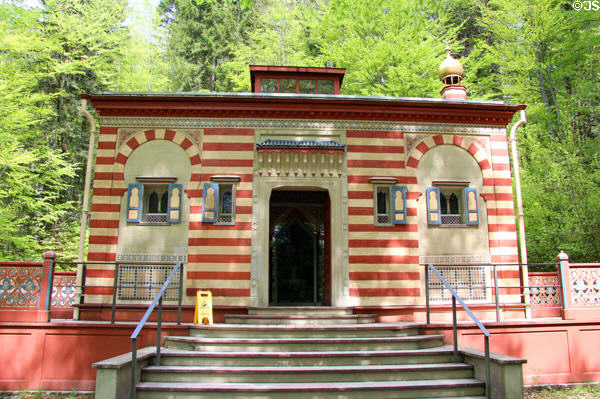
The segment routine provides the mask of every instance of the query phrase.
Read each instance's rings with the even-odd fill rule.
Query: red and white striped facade
[[[257,192],[258,182],[265,177],[259,169],[257,142],[273,131],[303,137],[335,134],[336,139],[345,146],[339,174],[331,173],[322,179],[339,179],[342,201],[330,204],[341,211],[341,232],[332,251],[339,254],[331,278],[342,280],[330,284],[340,287],[333,305],[370,307],[419,306],[424,304],[423,258],[428,255],[421,251],[419,234],[427,234],[422,229],[419,201],[425,201],[424,188],[416,175],[421,159],[439,146],[455,146],[473,158],[481,173],[483,186],[479,193],[486,220],[478,227],[489,243],[489,262],[496,264],[518,263],[518,255],[509,154],[506,127],[515,112],[524,107],[485,102],[414,99],[385,99],[332,96],[311,98],[294,96],[220,95],[145,96],[108,94],[87,95],[101,119],[93,191],[88,260],[113,262],[117,259],[123,199],[128,194],[123,172],[132,153],[150,141],[167,141],[175,143],[185,152],[191,166],[191,178],[182,185],[190,208],[181,210],[189,219],[185,273],[185,303],[192,305],[197,289],[211,289],[215,307],[267,305],[256,300],[257,280],[269,277],[257,274],[255,253],[265,244],[256,237],[257,224],[268,223],[257,210],[269,206]],[[219,174],[240,176],[235,183],[235,225],[218,225],[202,221],[203,185]],[[374,176],[394,178],[397,185],[406,187],[406,207],[407,223],[388,226],[375,226],[373,184],[368,180]],[[86,303],[111,303],[114,270],[112,265],[88,265],[86,279]],[[500,279],[519,280],[518,271],[501,271]],[[294,174],[275,172],[289,184]],[[306,186],[298,175],[298,186]]]

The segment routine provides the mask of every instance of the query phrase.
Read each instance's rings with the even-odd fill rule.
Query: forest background
[[[442,39],[451,43],[454,56],[463,62],[469,99],[527,104],[528,124],[518,132],[529,262],[553,262],[559,250],[567,252],[575,262],[600,261],[600,12],[592,1],[578,2],[584,8],[576,12],[571,1],[549,0],[202,0],[161,0],[157,7],[149,1],[144,8],[151,22],[131,23],[131,12],[126,0],[43,0],[34,4],[0,0],[0,260],[39,260],[43,250],[51,249],[71,259],[76,258],[89,128],[79,111],[79,94],[109,91],[249,91],[249,64],[346,67],[342,94],[424,97],[438,98],[441,87],[436,71],[444,56]]]

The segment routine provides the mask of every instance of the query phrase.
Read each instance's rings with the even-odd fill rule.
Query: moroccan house
[[[86,94],[81,97],[91,102],[101,120],[94,180],[88,261],[142,261],[149,265],[120,265],[117,300],[119,305],[146,303],[152,298],[147,289],[130,287],[163,278],[166,268],[151,262],[184,260],[184,304],[193,305],[197,290],[211,290],[217,315],[233,308],[292,305],[352,307],[411,320],[425,303],[424,263],[440,264],[450,280],[468,287],[460,294],[473,303],[490,301],[490,269],[479,265],[517,263],[518,254],[506,125],[526,106],[468,99],[462,83],[462,65],[448,54],[438,73],[444,85],[440,99],[352,96],[340,94],[345,69],[250,66],[252,93]],[[82,319],[86,311],[112,302],[114,265],[89,264],[85,276],[85,304],[80,306]],[[508,286],[519,286],[519,271],[504,271],[500,277]]]

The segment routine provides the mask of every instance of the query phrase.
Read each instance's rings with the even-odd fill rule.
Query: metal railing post
[[[116,304],[117,292],[118,285],[119,267],[119,263],[115,263],[115,271],[114,269],[113,287],[112,305],[111,312],[111,324],[115,323]]]
[[[464,310],[471,318],[482,332],[485,338],[486,350],[485,354],[486,374],[486,394],[488,398],[490,398],[491,386],[491,374],[490,363],[491,363],[489,351],[489,339],[490,333],[470,309],[458,295],[456,292],[448,282],[432,264],[428,264],[427,267],[432,269],[430,270],[435,273],[440,280],[443,286],[448,289],[452,296],[453,325],[454,345],[454,362],[459,362],[458,349],[458,334],[457,327],[456,304],[457,300]]]
[[[156,356],[155,365],[160,366],[161,346],[161,340],[162,318],[162,307],[163,297],[161,296],[159,300],[158,307],[157,333],[157,349]]]
[[[132,338],[132,357],[131,368],[130,391],[130,399],[136,399],[136,393],[137,359],[137,338]]]
[[[452,300],[453,324],[454,349],[453,358],[454,362],[457,363],[459,362],[458,355],[458,342],[457,321],[457,314],[456,299],[453,295]]]
[[[425,283],[426,303],[426,321],[429,326],[430,323],[430,302],[429,281],[429,265],[426,265],[425,270]]]
[[[181,323],[182,301],[183,287],[183,274],[184,272],[183,267],[183,263],[181,263],[179,275],[179,282],[178,303],[178,307],[177,324],[180,325]]]
[[[485,356],[486,378],[486,398],[491,398],[491,366],[489,342],[489,337],[488,335],[484,335],[485,349]]]
[[[499,296],[498,289],[498,282],[497,267],[494,263],[493,267],[494,277],[494,288],[496,307],[496,318],[497,322],[499,322],[501,317],[500,312]]]

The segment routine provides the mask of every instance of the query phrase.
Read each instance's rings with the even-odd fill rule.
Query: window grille
[[[167,223],[167,213],[163,214],[159,213],[160,214],[144,214],[142,217],[142,221],[145,223]]]
[[[458,225],[462,224],[462,216],[459,214],[442,214],[441,217],[441,224],[444,225]]]
[[[227,215],[219,214],[218,216],[217,223],[228,223],[228,224],[233,222],[233,218],[231,214]]]
[[[119,265],[118,286],[118,300],[152,301],[159,291],[172,269],[174,265]],[[165,291],[164,297],[164,301],[178,301],[179,276],[180,270],[177,271],[173,279]]]
[[[388,215],[378,215],[377,218],[377,223],[380,224],[390,224],[390,216]]]
[[[481,266],[435,266],[440,273],[461,298],[466,301],[486,301],[488,298],[488,291],[486,288],[486,278],[485,267]],[[436,274],[432,272],[429,279],[430,301],[440,303],[450,301],[452,297],[451,293],[445,287]]]

